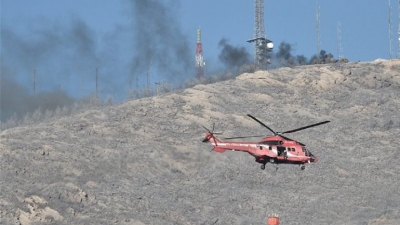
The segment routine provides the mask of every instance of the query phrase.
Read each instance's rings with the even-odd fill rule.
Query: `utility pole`
[[[195,59],[196,63],[196,78],[199,79],[203,77],[204,75],[204,69],[205,63],[203,59],[203,53],[201,39],[201,29],[199,28],[198,27],[197,32],[196,57]]]
[[[263,0],[255,0],[255,23],[253,39],[248,40],[247,42],[252,43],[254,43],[254,56],[255,64],[258,69],[266,69],[267,64],[271,63],[270,62],[270,57],[269,52],[271,52],[273,48],[273,43],[272,41],[267,39],[264,24],[264,4]]]
[[[34,96],[36,96],[36,70],[34,67],[33,72],[33,88]]]
[[[147,73],[147,77],[146,88],[149,92],[150,89],[150,85],[151,75],[151,58],[149,61]]]
[[[80,79],[80,97],[83,98],[83,78],[81,74]]]
[[[96,97],[97,101],[99,98],[98,83],[98,68],[96,68]]]

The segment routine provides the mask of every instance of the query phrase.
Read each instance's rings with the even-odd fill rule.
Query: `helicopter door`
[[[286,149],[285,147],[278,146],[277,148],[278,156],[284,155],[283,154]]]

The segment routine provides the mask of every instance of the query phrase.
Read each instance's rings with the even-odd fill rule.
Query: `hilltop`
[[[5,130],[0,133],[0,208],[1,224],[251,224],[266,224],[266,214],[278,213],[283,224],[400,224],[400,111],[400,60],[303,66],[245,73],[231,80],[198,86],[177,92],[125,102],[119,105],[90,110],[51,122]],[[214,122],[217,131],[224,131],[224,136],[259,134],[271,135],[267,130],[246,116],[249,112],[275,130],[287,130],[326,120],[333,122],[288,136],[304,143],[319,159],[318,163],[306,166],[304,172],[296,165],[281,165],[276,173],[274,166],[268,164],[263,172],[250,155],[239,152],[218,153],[211,151],[211,145],[202,143],[205,131],[201,126],[212,127]]]

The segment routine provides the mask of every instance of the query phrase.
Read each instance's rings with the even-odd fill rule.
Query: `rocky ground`
[[[400,60],[305,66],[272,70],[240,75],[235,79],[207,85],[199,85],[179,92],[131,101],[119,105],[96,109],[63,118],[58,121],[8,129],[0,133],[0,224],[221,224],[266,224],[267,215],[278,214],[282,224],[361,224],[400,224]],[[287,130],[327,120],[332,122],[286,136],[303,142],[319,159],[318,163],[309,165],[302,171],[297,165],[281,165],[277,172],[272,164],[262,171],[252,156],[241,152],[213,153],[210,143],[202,143],[205,131],[202,126],[211,128],[214,122],[216,130],[225,132],[219,137],[257,134],[272,135],[268,131],[245,115],[252,114],[276,131]]]

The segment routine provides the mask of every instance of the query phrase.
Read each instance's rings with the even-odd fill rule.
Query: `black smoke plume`
[[[289,44],[284,42],[281,42],[278,48],[278,52],[276,54],[276,58],[286,60],[292,59],[293,57],[291,53],[292,49],[292,45]]]
[[[221,49],[219,56],[220,61],[228,68],[232,69],[237,68],[243,65],[248,64],[251,62],[250,57],[250,55],[244,47],[236,47],[229,44],[227,39],[223,38],[219,41],[218,45]]]
[[[1,78],[0,95],[0,103],[1,101],[0,114],[1,116],[0,120],[4,122],[8,119],[13,116],[17,119],[21,119],[25,115],[32,112],[37,109],[40,109],[43,114],[46,111],[53,111],[57,108],[62,108],[62,107],[71,105],[75,100],[69,97],[65,92],[61,90],[47,91],[39,93],[35,96],[27,92],[27,88],[16,82],[5,74],[2,74]]]
[[[194,53],[189,46],[187,38],[183,33],[180,28],[177,17],[177,8],[179,8],[179,1],[140,0],[130,1],[132,9],[133,7],[132,17],[134,29],[134,50],[135,55],[133,59],[132,71],[136,76],[146,76],[148,69],[154,70],[162,76],[169,78],[168,82],[173,82],[179,77],[188,76],[188,70],[194,69]]]
[[[50,110],[72,104],[75,99],[67,94],[66,89],[71,94],[77,97],[82,97],[80,92],[86,88],[79,89],[80,86],[93,86],[92,90],[84,94],[87,96],[94,92],[95,68],[100,65],[100,58],[97,54],[96,37],[91,29],[81,20],[75,18],[69,25],[64,25],[51,22],[46,22],[42,24],[28,28],[29,35],[22,35],[5,26],[1,27],[2,38],[1,39],[2,54],[1,69],[1,121],[7,120],[10,116],[15,115],[19,118],[39,108],[44,111]],[[34,83],[33,79],[34,69],[36,72],[36,96],[33,95]]]
[[[294,56],[292,53],[293,49],[293,45],[290,44],[285,42],[281,42],[278,48],[278,50],[273,56],[273,66],[276,67],[288,66],[305,65],[318,64],[331,63],[338,62],[334,58],[332,54],[328,53],[324,50],[321,50],[319,55],[314,55],[310,58],[312,59],[307,59],[304,55],[300,55]]]
[[[126,100],[126,91],[129,87],[126,83],[132,83],[132,73],[138,78],[145,78],[148,70],[170,83],[182,82],[186,78],[194,74],[194,45],[190,48],[187,38],[180,29],[177,13],[179,6],[179,1],[136,0],[125,2],[132,22],[127,26],[117,24],[115,28],[102,36],[97,33],[77,16],[63,24],[44,19],[33,21],[25,28],[29,35],[19,33],[13,29],[2,24],[1,29],[2,36],[1,41],[2,52],[1,71],[2,86],[14,86],[15,88],[2,88],[1,93],[2,121],[15,112],[19,117],[25,113],[34,111],[38,107],[45,111],[49,98],[38,98],[43,93],[49,93],[56,97],[60,97],[60,101],[50,101],[61,107],[72,100],[88,97],[96,92],[95,71],[98,67],[99,74],[98,78],[100,98],[110,97]],[[33,70],[37,72],[36,81],[36,97],[33,99]],[[121,56],[120,50],[132,49],[128,54]],[[126,42],[128,36],[131,41]],[[121,40],[125,41],[123,46]]]

